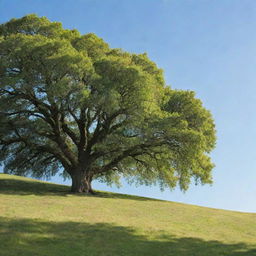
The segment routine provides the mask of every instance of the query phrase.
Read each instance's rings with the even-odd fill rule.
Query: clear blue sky
[[[0,0],[0,23],[35,12],[40,16],[47,16],[50,20],[62,22],[65,28],[76,28],[82,33],[94,32],[108,42],[111,46],[138,53],[147,52],[151,59],[164,69],[166,82],[174,88],[194,90],[207,108],[212,112],[216,122],[218,140],[216,148],[212,155],[213,160],[216,165],[213,174],[214,182],[212,186],[193,186],[184,194],[178,190],[161,192],[157,187],[134,187],[126,184],[119,190],[114,187],[110,188],[98,183],[93,183],[96,189],[107,190],[140,195],[217,208],[245,211],[256,212],[256,75],[256,0],[249,0],[115,0]],[[55,176],[54,181],[59,183],[63,181]]]

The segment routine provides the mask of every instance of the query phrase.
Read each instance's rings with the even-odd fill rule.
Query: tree
[[[95,178],[108,183],[118,183],[120,177],[146,185],[159,184],[161,188],[174,188],[178,183],[182,190],[186,190],[192,179],[203,184],[212,182],[211,173],[213,166],[208,153],[215,147],[215,129],[212,117],[192,91],[173,90],[165,84],[162,70],[144,54],[133,54],[117,49],[112,49],[101,39],[94,34],[81,35],[77,30],[65,30],[59,22],[51,22],[45,17],[40,18],[35,15],[29,15],[19,19],[13,19],[0,26],[0,161],[4,164],[5,172],[21,175],[31,175],[38,177],[55,175],[59,170],[72,179],[72,192],[81,192],[92,193],[91,182]]]

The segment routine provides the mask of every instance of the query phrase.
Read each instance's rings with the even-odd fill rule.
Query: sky
[[[79,30],[83,34],[92,32],[103,38],[112,47],[135,53],[146,53],[164,72],[166,83],[174,89],[191,90],[196,91],[196,96],[202,100],[205,107],[211,111],[215,120],[217,132],[217,141],[216,148],[211,155],[212,159],[216,166],[213,171],[213,185],[196,186],[192,184],[186,193],[181,192],[178,188],[172,191],[167,190],[163,192],[156,186],[148,187],[144,186],[136,187],[124,183],[123,188],[109,187],[95,181],[93,185],[95,189],[138,195],[209,207],[248,212],[256,212],[256,75],[256,0],[250,0],[81,0],[0,0],[0,23],[6,22],[12,18],[18,18],[31,13],[47,17],[52,21],[62,22],[64,28]],[[57,176],[51,180],[57,183],[63,183],[63,179]]]

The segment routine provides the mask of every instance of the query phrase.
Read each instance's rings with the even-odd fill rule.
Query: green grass
[[[240,256],[256,256],[256,214],[221,210],[132,196],[103,192],[99,192],[94,196],[68,194],[68,187],[16,176],[0,174],[0,255],[7,256],[113,256],[159,256],[217,256],[221,255]]]

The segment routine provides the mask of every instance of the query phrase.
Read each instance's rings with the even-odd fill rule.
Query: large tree
[[[211,176],[212,164],[209,155],[215,144],[215,131],[213,119],[209,111],[205,109],[192,91],[173,90],[165,84],[162,70],[144,54],[133,54],[117,49],[112,49],[101,39],[94,34],[81,35],[77,30],[65,30],[59,22],[50,22],[46,17],[40,18],[35,15],[29,15],[19,19],[13,19],[0,26],[0,161],[4,164],[5,172],[38,177],[55,175],[59,170],[72,179],[71,191],[92,193],[91,182],[94,178],[109,183],[117,182],[122,178],[148,185],[157,183],[163,188],[167,187],[172,188],[179,185],[182,190],[186,190],[192,180],[203,184],[212,182]]]

